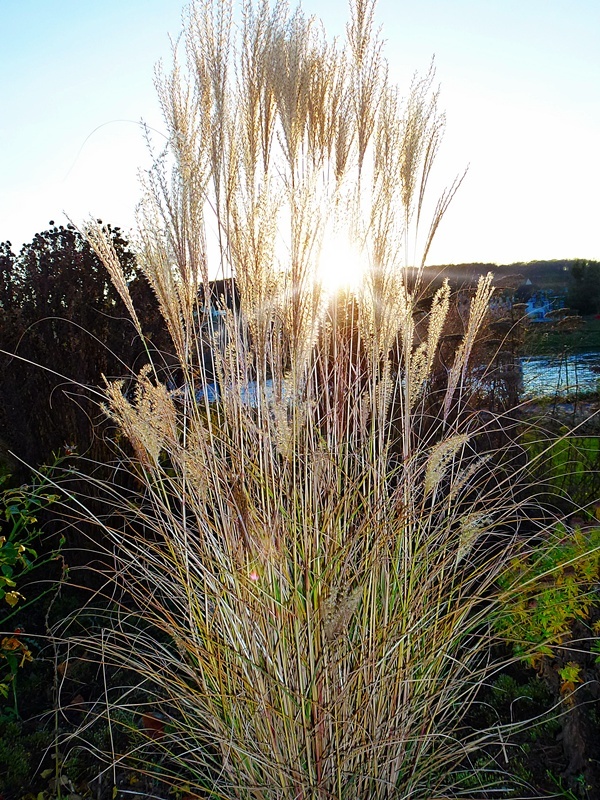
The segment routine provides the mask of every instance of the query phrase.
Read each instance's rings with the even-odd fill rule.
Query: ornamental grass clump
[[[162,363],[145,368],[132,387],[109,381],[103,404],[121,448],[113,483],[103,487],[108,513],[93,519],[111,543],[114,570],[106,572],[113,604],[95,633],[73,635],[71,642],[138,677],[130,686],[106,684],[104,713],[111,723],[138,728],[135,750],[108,757],[158,776],[196,797],[331,799],[481,796],[481,788],[463,785],[470,758],[499,733],[473,730],[463,721],[484,679],[500,667],[490,656],[497,577],[505,568],[524,513],[503,454],[485,452],[485,425],[470,402],[474,383],[468,364],[492,294],[491,276],[481,278],[465,315],[465,328],[442,389],[439,350],[451,301],[448,284],[441,285],[424,311],[422,269],[435,233],[460,180],[443,193],[425,226],[426,188],[444,126],[431,73],[415,80],[405,101],[389,80],[370,0],[353,0],[346,46],[329,42],[318,24],[282,3],[244,3],[238,25],[228,1],[193,3],[179,48],[186,54],[168,75],[159,69],[156,82],[168,133],[168,147],[147,175],[140,212],[139,263],[156,294],[177,358],[167,381]],[[134,309],[109,243],[98,226],[90,224],[87,238],[107,265],[128,309]],[[328,288],[328,275],[349,272],[353,258],[361,263],[361,280],[352,287]],[[139,727],[150,714],[156,723]]]

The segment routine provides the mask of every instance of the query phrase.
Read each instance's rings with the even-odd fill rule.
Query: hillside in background
[[[429,280],[435,282],[442,277],[448,277],[453,285],[458,286],[476,281],[480,275],[492,272],[496,279],[496,284],[500,284],[504,278],[512,284],[523,282],[529,279],[538,289],[556,292],[565,292],[568,288],[570,280],[572,267],[579,259],[559,259],[515,263],[508,265],[499,265],[491,263],[474,263],[430,266],[425,268],[425,274]],[[522,281],[516,282],[519,276],[522,276]]]

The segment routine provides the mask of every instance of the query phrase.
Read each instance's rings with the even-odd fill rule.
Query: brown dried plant
[[[229,0],[197,0],[187,11],[183,63],[156,78],[170,144],[146,177],[140,214],[139,261],[158,298],[178,359],[177,388],[161,386],[145,371],[132,398],[116,383],[106,389],[107,413],[134,447],[132,457],[123,453],[120,469],[134,474],[142,487],[133,502],[106,486],[112,522],[97,520],[114,543],[117,569],[111,577],[124,600],[101,641],[81,637],[108,664],[125,665],[140,677],[136,691],[107,687],[107,714],[134,715],[142,697],[165,718],[164,735],[126,757],[143,770],[149,757],[167,780],[196,797],[315,800],[468,796],[461,778],[471,759],[498,731],[470,731],[463,721],[482,681],[499,667],[491,657],[488,620],[496,607],[494,581],[511,551],[522,512],[497,461],[483,455],[464,389],[471,351],[492,292],[489,277],[480,282],[437,415],[431,416],[431,378],[450,303],[449,286],[440,288],[427,317],[419,309],[424,259],[457,183],[441,197],[424,240],[419,234],[426,190],[444,124],[432,71],[414,83],[405,103],[389,81],[381,41],[373,30],[373,0],[352,0],[347,47],[328,43],[318,23],[278,3],[244,1],[239,25]],[[339,228],[362,254],[365,278],[355,291],[327,295],[319,279],[324,238]],[[87,233],[127,300],[127,291],[104,249],[100,230],[92,226]],[[208,279],[224,278],[224,297],[216,297]]]

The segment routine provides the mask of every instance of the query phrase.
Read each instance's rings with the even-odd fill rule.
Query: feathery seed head
[[[459,521],[459,537],[456,561],[457,565],[469,555],[476,541],[484,531],[489,532],[493,521],[491,515],[475,512],[462,517]]]
[[[330,595],[323,603],[323,629],[327,640],[332,643],[342,635],[347,629],[352,617],[359,605],[363,595],[363,587],[356,587],[353,591],[341,598],[338,591],[333,589]]]
[[[453,459],[460,449],[466,445],[471,437],[467,434],[458,434],[441,441],[432,448],[426,464],[424,483],[424,495],[426,496],[433,492],[444,478]]]
[[[147,376],[151,368],[149,365],[140,372],[134,393],[134,402],[130,403],[123,394],[123,381],[108,383],[106,390],[108,405],[103,407],[106,414],[115,421],[127,436],[134,448],[138,458],[144,466],[158,467],[160,455],[163,450],[172,450],[178,440],[177,427],[177,416],[174,404],[165,386],[161,384],[154,385]]]

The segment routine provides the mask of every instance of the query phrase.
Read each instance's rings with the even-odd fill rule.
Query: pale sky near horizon
[[[600,259],[600,0],[381,0],[376,8],[392,76],[406,94],[414,70],[425,72],[434,54],[442,104],[447,114],[447,131],[434,177],[433,190],[440,190],[469,164],[469,172],[438,233],[428,263],[506,262],[578,257]],[[163,130],[153,84],[153,66],[160,57],[170,62],[169,34],[175,38],[181,29],[181,0],[0,0],[0,232],[0,241],[10,240],[15,250],[47,226],[50,219],[66,224],[65,211],[76,223],[92,215],[128,230],[134,223],[134,209],[140,194],[136,172],[149,164],[138,120]],[[346,0],[303,0],[306,13],[321,16],[330,35],[343,35],[347,12]]]

